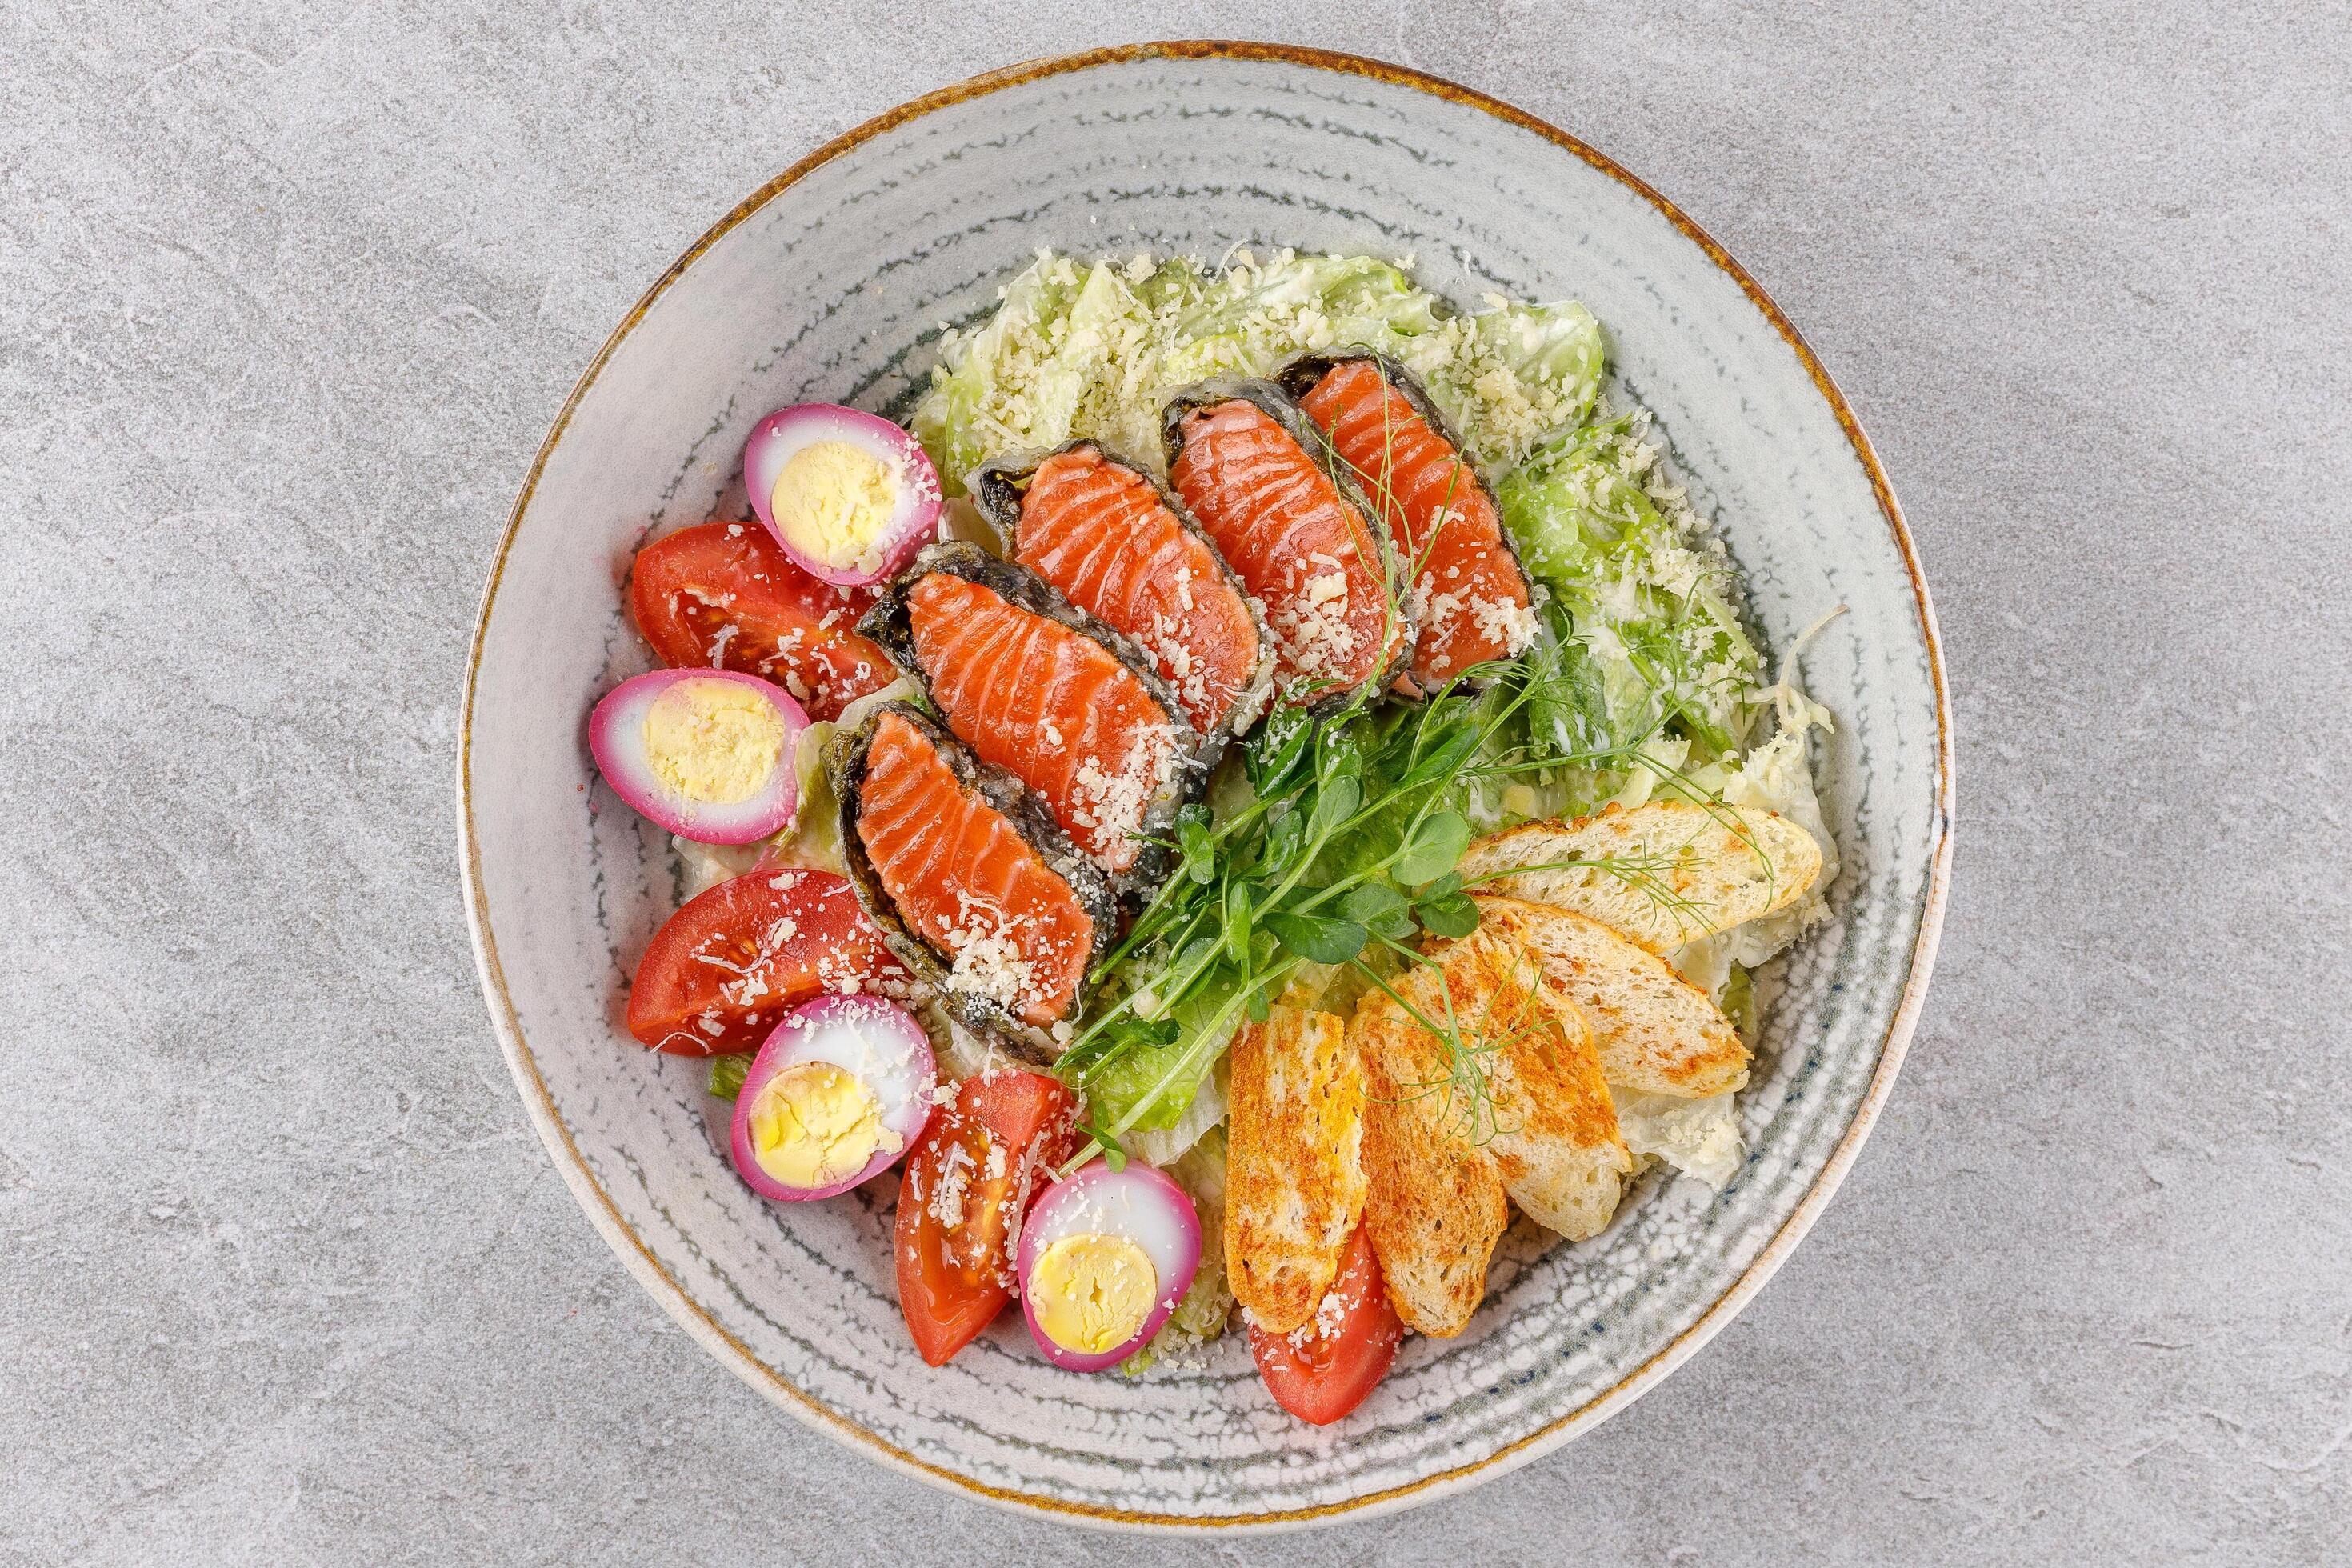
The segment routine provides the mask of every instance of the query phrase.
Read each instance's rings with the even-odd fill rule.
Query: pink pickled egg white
[[[937,1067],[929,1036],[906,1008],[874,995],[827,995],[804,1004],[780,1022],[759,1051],[738,1095],[730,1131],[731,1162],[745,1183],[766,1198],[809,1202],[848,1191],[890,1167],[921,1137],[933,1108]],[[794,1166],[808,1179],[793,1180]]]
[[[754,511],[787,554],[819,579],[840,587],[875,583],[891,574],[929,538],[942,505],[942,489],[935,468],[914,436],[891,421],[862,411],[831,404],[801,404],[769,414],[752,428],[744,450],[744,479]],[[779,482],[791,478],[783,495],[797,510],[778,516]]]
[[[1159,1170],[1129,1159],[1118,1172],[1099,1159],[1048,1189],[1036,1199],[1023,1227],[1016,1260],[1025,1318],[1038,1348],[1054,1364],[1077,1372],[1097,1372],[1119,1363],[1159,1331],[1191,1285],[1201,1257],[1200,1221],[1192,1198]],[[1094,1352],[1071,1349],[1050,1334],[1041,1318],[1055,1316],[1056,1303],[1040,1295],[1039,1263],[1057,1241],[1090,1237],[1132,1242],[1149,1261],[1156,1280],[1150,1305],[1139,1328],[1116,1346]]]
[[[792,823],[799,801],[795,753],[809,720],[801,706],[783,689],[753,676],[718,669],[677,668],[652,672],[624,682],[599,702],[589,721],[590,749],[606,781],[628,805],[670,832],[691,841],[722,845],[745,844],[770,837]]]

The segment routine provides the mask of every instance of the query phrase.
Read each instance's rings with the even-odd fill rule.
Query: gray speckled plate
[[[1356,59],[1259,46],[1162,44],[1044,62],[984,77],[895,110],[814,153],[722,220],[654,287],[591,364],[537,457],[492,569],[467,678],[459,797],[466,889],[489,1010],[529,1111],[586,1212],[647,1289],[715,1355],[792,1412],[892,1466],[986,1499],[1097,1521],[1184,1527],[1287,1524],[1432,1500],[1549,1450],[1625,1405],[1695,1351],[1757,1291],[1825,1204],[1889,1090],[1927,982],[1949,858],[1950,724],[1926,590],[1887,484],[1843,400],[1788,322],[1730,258],[1664,200],[1588,146],[1505,105],[1415,73]],[[647,663],[619,595],[632,552],[649,531],[743,511],[737,458],[748,426],[772,406],[814,398],[888,406],[927,370],[940,322],[978,313],[1034,250],[1172,249],[1213,258],[1237,241],[1414,257],[1423,281],[1466,304],[1484,293],[1583,300],[1610,328],[1620,382],[1654,409],[1702,510],[1720,521],[1776,643],[1843,604],[1805,668],[1841,725],[1824,757],[1827,805],[1844,860],[1834,921],[1780,965],[1757,1074],[1740,1106],[1752,1157],[1719,1198],[1692,1182],[1646,1182],[1601,1238],[1545,1252],[1514,1232],[1473,1328],[1456,1341],[1411,1340],[1376,1395],[1338,1426],[1310,1430],[1274,1408],[1236,1338],[1199,1366],[1133,1380],[1056,1373],[1030,1351],[1016,1313],[945,1369],[927,1369],[908,1347],[891,1286],[889,1179],[826,1205],[770,1205],[733,1178],[702,1065],[644,1054],[619,1026],[631,964],[677,898],[668,848],[595,780],[583,721],[602,691]]]

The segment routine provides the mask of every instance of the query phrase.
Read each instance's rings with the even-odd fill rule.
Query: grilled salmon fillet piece
[[[1403,374],[1370,356],[1344,358],[1325,370],[1300,398],[1301,405],[1359,478],[1359,489],[1381,509],[1413,575],[1412,606],[1418,639],[1400,687],[1410,694],[1426,693],[1475,666],[1517,655],[1535,637],[1530,588],[1507,542],[1497,505],[1448,435],[1399,386]]]
[[[1276,680],[1286,701],[1312,703],[1378,678],[1412,634],[1408,622],[1391,614],[1384,549],[1369,519],[1292,432],[1255,401],[1235,396],[1184,411],[1175,420],[1177,447],[1170,468],[1170,483],[1251,594],[1264,605],[1276,651]]]
[[[953,964],[950,988],[970,988],[1034,1027],[1047,1027],[1072,1014],[1097,934],[1094,921],[1073,890],[1003,815],[965,787],[929,738],[902,713],[886,708],[875,722],[856,806],[856,833],[892,904],[908,927]]]
[[[923,574],[904,590],[916,657],[951,731],[984,761],[1010,771],[1041,795],[1073,841],[1108,872],[1121,873],[1134,867],[1141,851],[1145,817],[1171,787],[1181,758],[1181,736],[1155,696],[1115,654],[1074,629],[1011,602],[990,587],[944,570]]]
[[[1195,729],[1205,736],[1244,728],[1262,704],[1270,654],[1255,616],[1233,574],[1204,538],[1183,523],[1149,476],[1088,443],[1057,451],[1035,465],[1016,501],[1012,524],[1014,558],[1058,588],[1072,601],[1133,640],[1176,694]]]
[[[1360,1150],[1365,1105],[1365,1079],[1341,1016],[1278,1005],[1264,1023],[1244,1026],[1230,1052],[1230,1131],[1223,1239],[1230,1278],[1235,1295],[1262,1330],[1285,1334],[1308,1323],[1331,1286],[1365,1202],[1367,1184]]]

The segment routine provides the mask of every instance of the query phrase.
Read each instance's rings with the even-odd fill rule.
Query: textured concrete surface
[[[596,0],[539,6],[14,0],[0,14],[0,621],[13,677],[0,716],[0,1562],[704,1562],[823,1549],[825,1561],[1183,1562],[1201,1547],[1105,1541],[941,1498],[807,1433],[692,1348],[605,1253],[525,1126],[477,997],[454,874],[453,721],[479,580],[528,458],[572,379],[634,298],[706,224],[809,146],[920,90],[1030,54],[1148,36],[1281,36],[1399,58],[1503,94],[1602,145],[1679,201],[1774,289],[1860,407],[1904,496],[1939,600],[1963,741],[1958,880],[1935,990],[1893,1106],[1830,1214],[1759,1303],[1672,1381],[1585,1442],[1452,1504],[1297,1540],[1220,1544],[1235,1562],[2324,1563],[2352,1558],[2352,1035],[2346,1027],[2351,773],[2352,38],[2339,6],[1651,7],[790,5]]]

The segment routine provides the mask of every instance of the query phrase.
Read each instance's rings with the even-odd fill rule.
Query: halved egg
[[[590,748],[605,779],[629,805],[672,833],[694,842],[727,845],[751,843],[778,832],[792,821],[799,799],[794,753],[808,716],[788,692],[754,676],[715,669],[673,668],[625,680],[599,702],[589,721]]]
[[[730,1140],[731,1161],[743,1180],[764,1197],[786,1201],[817,1200],[847,1191],[886,1170],[920,1138],[932,1110],[937,1068],[929,1037],[907,1009],[875,996],[827,995],[807,1003],[786,1016],[763,1044],[746,1076],[734,1111]]]
[[[1161,1172],[1130,1159],[1119,1171],[1098,1160],[1046,1190],[1034,1204],[1022,1231],[1017,1265],[1025,1317],[1034,1339],[1049,1362],[1069,1370],[1092,1373],[1113,1366],[1141,1346],[1161,1327],[1191,1285],[1201,1254],[1201,1226],[1192,1199]]]
[[[928,540],[940,510],[943,492],[936,469],[918,440],[904,428],[877,416],[831,404],[802,404],[769,414],[755,426],[745,444],[744,477],[751,505],[786,554],[818,578],[840,587],[874,583],[890,574]]]

